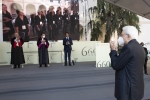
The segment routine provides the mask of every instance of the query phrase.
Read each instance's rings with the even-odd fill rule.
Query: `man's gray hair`
[[[138,35],[138,29],[137,31],[136,27],[132,26],[126,26],[122,28],[125,34],[129,34],[130,35],[132,39],[137,39]]]

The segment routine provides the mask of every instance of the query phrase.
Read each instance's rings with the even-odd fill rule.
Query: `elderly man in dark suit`
[[[116,47],[115,43],[112,41],[110,42],[110,46],[111,50],[110,55],[112,68],[116,71],[115,76],[115,96],[117,100],[141,100],[143,97],[144,93],[144,89],[143,72],[143,67],[145,60],[145,55],[144,50],[142,47],[136,40],[138,33],[137,29],[133,26],[124,26],[123,29],[121,36],[118,40],[118,44],[123,47],[119,55],[117,54]]]
[[[69,66],[71,66],[71,52],[73,43],[71,38],[69,37],[69,33],[67,31],[65,34],[66,36],[63,40],[64,49],[65,57],[65,66],[67,66],[67,56],[68,54]]]

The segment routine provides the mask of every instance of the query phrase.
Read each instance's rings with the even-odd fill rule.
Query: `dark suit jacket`
[[[148,59],[147,54],[148,56],[148,51],[146,47],[143,47],[145,52],[145,57],[146,55],[145,59],[147,60]]]
[[[114,50],[113,49],[110,53],[111,60],[111,64],[113,69],[116,70],[115,77],[115,96],[117,99],[118,100],[141,100],[143,97],[144,93],[144,89],[143,72],[143,67],[145,59],[145,55],[144,50],[140,44],[134,39],[127,44],[123,47],[119,55],[116,54],[118,53]]]
[[[69,41],[67,38],[66,40],[66,36],[63,40],[64,50],[72,50],[72,46],[70,45],[73,45],[72,39],[69,37]],[[66,45],[66,43],[68,40],[70,44],[68,45]]]

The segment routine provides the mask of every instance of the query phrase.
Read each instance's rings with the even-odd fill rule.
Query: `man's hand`
[[[69,45],[71,43],[67,42],[66,41],[66,45]]]
[[[110,49],[112,50],[116,50],[116,46],[114,41],[110,41]]]
[[[68,42],[66,42],[66,45],[68,45]]]

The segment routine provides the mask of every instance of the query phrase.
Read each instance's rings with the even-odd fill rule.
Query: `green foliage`
[[[79,31],[81,38],[83,35],[83,27],[80,23],[79,25]]]
[[[98,0],[97,2],[97,6],[89,8],[89,12],[91,13],[93,18],[89,23],[88,25],[92,32],[91,33],[91,38],[92,36],[91,40],[98,40],[99,36],[102,35],[102,31],[101,30],[103,25],[106,24],[106,30],[105,41],[103,42],[109,42],[110,39],[114,32],[117,31],[118,35],[120,35],[122,31],[122,27],[126,26],[127,25],[131,25],[135,26],[138,30],[140,33],[140,28],[138,24],[139,22],[139,17],[135,14],[129,11],[114,5],[106,2],[103,0]]]

